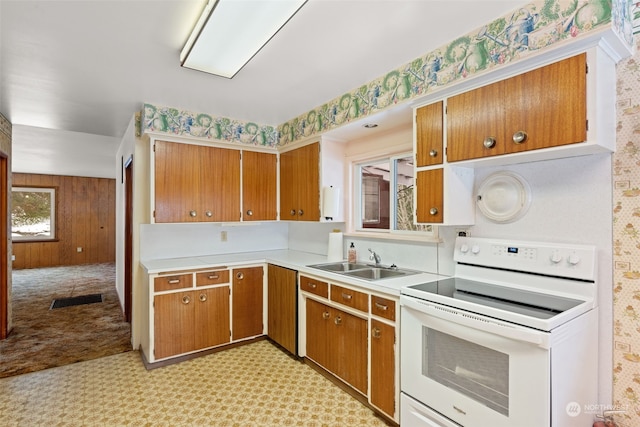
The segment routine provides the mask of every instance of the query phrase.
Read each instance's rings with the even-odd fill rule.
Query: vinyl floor
[[[385,422],[379,418],[370,410],[306,364],[294,360],[268,341],[263,340],[180,363],[146,371],[138,352],[133,351],[11,377],[0,379],[0,426],[256,426],[350,426],[386,426]]]

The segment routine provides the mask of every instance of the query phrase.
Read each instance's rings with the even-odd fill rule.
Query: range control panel
[[[592,246],[549,243],[472,237],[458,237],[456,241],[454,258],[456,262],[481,266],[499,268],[518,271],[588,280],[595,280],[596,270],[596,248]]]

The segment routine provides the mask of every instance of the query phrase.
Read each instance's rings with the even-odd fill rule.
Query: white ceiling
[[[70,132],[78,133],[89,144],[111,144],[114,153],[134,113],[146,102],[236,119],[276,125],[291,119],[388,72],[529,2],[517,0],[310,0],[286,26],[231,80],[180,67],[178,54],[207,0],[0,0],[0,112],[14,124],[13,153],[14,167],[37,169],[38,159],[34,156],[26,163],[20,160],[26,146],[33,155],[45,146],[49,160],[61,138],[67,138]],[[410,112],[406,108],[402,115],[386,114],[390,120],[410,120]],[[45,129],[39,132],[28,127]]]

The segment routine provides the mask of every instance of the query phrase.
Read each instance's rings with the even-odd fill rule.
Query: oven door
[[[548,426],[550,422],[551,391],[550,382],[550,351],[546,345],[549,333],[503,322],[403,295],[401,299],[401,391],[447,418],[465,427],[486,426],[507,427]]]

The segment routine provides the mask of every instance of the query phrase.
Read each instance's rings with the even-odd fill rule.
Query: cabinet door
[[[320,217],[319,160],[319,143],[314,143],[294,150],[281,153],[280,158],[280,220],[319,221]]]
[[[298,220],[307,221],[319,221],[320,217],[319,160],[319,143],[314,143],[297,149],[296,175],[297,175],[296,181],[298,204]]]
[[[283,347],[293,354],[297,353],[296,339],[297,335],[297,286],[296,281],[297,271],[273,265],[268,265],[268,336]]]
[[[156,141],[155,146],[155,174],[154,178],[155,192],[155,222],[193,222],[206,220],[199,196],[202,184],[199,169],[199,147],[195,145]]]
[[[418,171],[416,179],[417,196],[416,203],[416,214],[418,223],[442,223],[444,218],[443,181],[443,168],[423,171]]]
[[[450,162],[504,154],[504,146],[506,137],[504,87],[503,82],[498,82],[448,98],[447,103],[447,160]],[[483,143],[488,138],[493,138],[495,145],[488,148]]]
[[[332,309],[333,315],[333,329],[329,344],[330,358],[329,365],[333,366],[333,372],[345,381],[361,392],[366,395],[368,388],[367,372],[368,336],[367,320],[352,315],[338,310]]]
[[[505,97],[507,132],[506,152],[510,153],[582,142],[587,139],[586,112],[586,54],[582,54],[505,80]],[[516,143],[523,134],[518,132],[526,133],[526,138],[520,143]]]
[[[371,320],[371,393],[370,395],[371,403],[392,417],[394,416],[395,408],[395,398],[396,394],[395,385],[395,327],[376,320]]]
[[[216,287],[218,288],[201,289],[195,292],[196,298],[194,304],[196,308],[195,313],[194,327],[195,339],[195,348],[200,349],[215,346],[230,342],[229,288],[229,286]]]
[[[242,179],[243,221],[277,220],[277,163],[276,154],[247,151],[242,152]]]
[[[194,332],[195,310],[194,291],[181,292],[154,296],[154,355],[156,359],[159,359],[195,350],[195,336]]]
[[[297,216],[296,179],[295,175],[296,163],[296,150],[285,152],[280,154],[280,220],[296,220]]]
[[[442,164],[443,160],[443,102],[441,101],[433,104],[418,108],[416,112],[416,166],[419,167]]]
[[[214,147],[200,147],[201,174],[205,187],[201,195],[206,205],[205,212],[206,217],[205,221],[240,221],[240,154],[238,150],[225,149]]]
[[[329,334],[332,329],[332,324],[331,309],[327,306],[308,298],[306,298],[306,356],[318,364],[333,372],[333,367],[328,364],[328,355],[330,351],[335,351],[335,347],[329,345]]]
[[[232,320],[232,334],[233,340],[236,340],[248,337],[261,335],[263,332],[263,267],[253,267],[249,268],[233,269]]]

